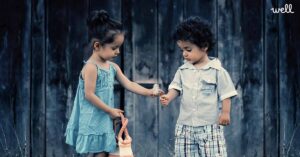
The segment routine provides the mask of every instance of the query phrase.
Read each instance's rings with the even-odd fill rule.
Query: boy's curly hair
[[[213,49],[215,43],[214,38],[214,36],[210,28],[210,24],[205,20],[204,20],[197,16],[192,16],[194,17],[190,17],[177,25],[175,30],[173,34],[173,39],[176,41],[181,40],[190,42],[196,45],[200,48],[203,48],[208,47],[208,51],[212,50],[212,47]]]

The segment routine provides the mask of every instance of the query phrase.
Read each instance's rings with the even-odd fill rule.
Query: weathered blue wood
[[[46,63],[45,65],[46,50],[45,46],[46,36],[46,32],[45,27],[46,19],[45,0],[32,0],[32,21],[31,25],[32,29],[31,34],[32,35],[31,40],[32,45],[31,52],[32,56],[31,57],[31,114],[30,112],[31,118],[31,145],[30,143],[31,149],[31,156],[36,157],[45,156],[46,150],[46,112],[45,107],[46,98],[45,73],[46,73],[45,69]]]
[[[264,156],[269,157],[278,157],[279,155],[279,129],[279,119],[280,121],[279,114],[279,84],[278,86],[279,78],[278,67],[279,63],[278,52],[279,54],[278,47],[278,40],[279,42],[278,35],[279,31],[278,20],[278,14],[274,14],[274,13],[270,11],[270,8],[277,7],[277,1],[265,1],[264,10],[264,54],[264,98],[264,139],[263,137],[264,143]]]
[[[30,137],[30,121],[29,117],[30,105],[30,22],[30,9],[31,1],[23,1],[19,2],[15,1],[10,1],[8,2],[1,2],[1,6],[0,8],[2,12],[0,18],[0,51],[1,73],[0,82],[1,80],[0,107],[0,152],[2,156],[22,156],[29,155]]]
[[[279,131],[280,135],[280,139],[279,143],[280,147],[280,156],[290,156],[292,157],[300,155],[300,143],[298,139],[300,138],[300,128],[299,130],[300,122],[299,123],[300,115],[300,110],[299,112],[300,104],[299,97],[300,67],[300,59],[299,46],[298,48],[300,34],[299,30],[300,26],[299,17],[299,13],[292,14],[279,14],[279,55],[278,53],[279,61],[279,101],[280,105],[279,109],[280,113],[278,118],[280,118],[280,129]],[[295,11],[300,9],[300,5],[299,1],[288,1],[278,0],[278,7],[284,7],[285,4],[292,4],[294,12]]]
[[[178,0],[174,1],[172,0],[165,1],[159,1],[158,10],[158,23],[158,47],[159,57],[158,55],[159,63],[159,70],[158,68],[160,86],[166,93],[168,90],[168,86],[173,79],[175,73],[178,68],[183,62],[182,54],[179,49],[175,41],[173,41],[172,36],[173,31],[178,23],[182,21],[183,17],[183,6],[184,0]],[[168,107],[164,107],[159,103],[159,112],[158,116],[159,120],[159,125],[158,127],[159,131],[158,135],[159,145],[159,157],[169,157],[173,156],[174,149],[175,135],[175,126],[179,112],[180,99],[178,98],[171,102]]]
[[[67,121],[66,112],[67,108],[66,108],[68,99],[69,87],[69,79],[68,68],[70,60],[68,57],[70,41],[69,38],[69,33],[70,29],[69,24],[68,8],[70,5],[70,3],[66,1],[56,0],[52,0],[46,2],[47,14],[46,12],[47,20],[47,27],[46,34],[47,38],[46,43],[46,60],[45,64],[46,72],[46,100],[45,104],[46,108],[46,156],[50,156],[65,155],[69,148],[71,147],[65,144],[65,139],[64,134]]]
[[[156,82],[158,77],[157,70],[158,72],[157,35],[157,0],[153,1],[132,1],[132,54],[133,52],[132,59],[133,81],[144,83],[147,82]],[[136,156],[151,157],[158,155],[158,108],[158,104],[157,99],[153,98],[147,98],[143,96],[135,95],[131,98],[135,100],[133,100],[133,107],[134,109],[132,113],[128,113],[129,116],[134,116],[134,118],[129,122],[134,124],[133,129],[133,146],[134,152]]]
[[[263,139],[264,135],[263,127],[264,105],[264,93],[263,64],[263,9],[263,0],[256,1],[246,0],[241,2],[241,30],[242,34],[241,38],[243,50],[239,53],[243,53],[242,58],[236,58],[242,60],[242,64],[240,65],[242,68],[240,84],[242,91],[240,94],[243,103],[242,106],[243,113],[241,121],[242,123],[241,127],[242,129],[242,139],[240,143],[242,150],[240,156],[251,156],[258,157],[263,156],[264,152],[264,143]]]
[[[225,128],[225,140],[226,138],[228,156],[240,156],[245,148],[241,146],[243,133],[242,130],[243,122],[242,122],[244,111],[243,111],[242,88],[240,82],[242,78],[242,69],[243,59],[242,43],[241,39],[242,37],[242,33],[240,28],[241,24],[240,17],[241,19],[241,5],[240,1],[228,0],[218,0],[217,31],[217,39],[216,48],[218,51],[218,57],[221,61],[224,68],[228,71],[239,94],[239,95],[232,99],[231,112],[231,124]]]
[[[16,106],[15,113],[15,128],[16,130],[15,135],[17,139],[17,143],[14,143],[18,146],[14,149],[19,149],[19,155],[15,156],[29,156],[30,154],[30,102],[31,94],[30,96],[31,87],[30,89],[31,83],[30,68],[31,64],[30,59],[31,55],[31,44],[30,40],[31,36],[30,32],[31,28],[31,0],[26,0],[21,3],[19,2],[15,2],[19,5],[21,5],[21,9],[17,16],[20,20],[19,19],[20,25],[18,25],[20,32],[18,40],[20,44],[18,47],[21,49],[16,51],[18,56],[13,57],[16,59],[15,62],[17,65],[16,69],[19,69],[16,76],[16,81],[15,79],[17,85],[16,92],[14,96],[16,96],[15,101],[16,99],[15,108]]]

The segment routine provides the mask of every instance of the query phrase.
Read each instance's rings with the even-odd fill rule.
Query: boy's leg
[[[227,157],[226,145],[224,135],[223,128],[224,127],[216,124],[214,125],[209,125],[204,127],[205,133],[204,137],[202,141],[201,140],[199,146],[200,144],[201,155],[204,157]]]
[[[175,134],[175,157],[199,157],[199,149],[198,145],[194,137],[194,135],[192,131],[192,127],[188,126],[178,125],[176,125]]]

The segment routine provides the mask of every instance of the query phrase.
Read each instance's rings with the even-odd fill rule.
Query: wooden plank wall
[[[207,19],[212,25],[212,29],[215,33],[217,43],[210,55],[220,58],[224,66],[229,72],[238,91],[239,95],[232,100],[231,125],[225,129],[225,133],[230,157],[293,157],[300,156],[300,131],[299,127],[300,111],[300,101],[299,97],[300,89],[300,54],[298,46],[300,39],[300,12],[300,1],[292,0],[158,0],[151,1],[121,0],[17,0],[0,2],[0,119],[0,154],[5,157],[16,156],[36,157],[53,156],[85,156],[77,154],[73,148],[65,144],[64,132],[71,112],[79,75],[83,62],[90,54],[86,51],[88,46],[87,39],[86,19],[90,11],[97,9],[106,9],[114,19],[122,21],[127,31],[121,54],[115,61],[121,67],[128,78],[140,83],[144,86],[150,88],[156,82],[166,91],[177,69],[182,63],[182,58],[176,44],[172,39],[171,35],[177,23],[190,16],[197,15]],[[139,96],[125,90],[116,81],[115,96],[117,106],[125,110],[129,121],[129,131],[133,138],[133,149],[136,157],[167,157],[173,155],[174,137],[174,130],[179,110],[179,98],[171,103],[169,107],[162,107],[159,103],[158,99]],[[284,7],[285,4],[292,4],[294,14],[275,14],[271,12],[271,8]]]

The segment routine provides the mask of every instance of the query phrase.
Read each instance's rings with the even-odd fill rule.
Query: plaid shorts
[[[227,157],[226,147],[223,129],[223,126],[221,126],[217,124],[202,126],[192,127],[194,126],[181,125],[177,124],[176,126],[175,135],[175,157]]]

